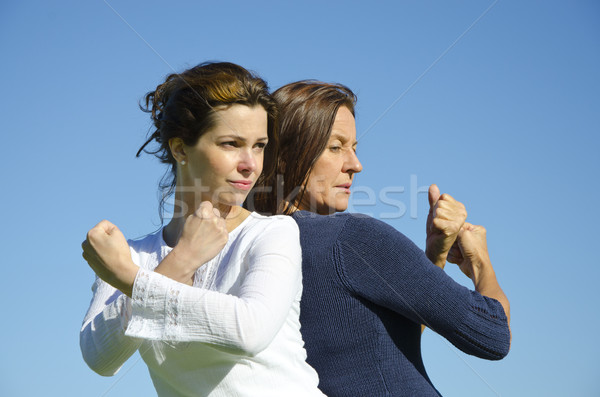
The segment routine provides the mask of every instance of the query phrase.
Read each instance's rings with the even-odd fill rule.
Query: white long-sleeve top
[[[94,294],[80,332],[80,343],[83,356],[88,365],[100,375],[113,376],[137,349],[146,363],[159,396],[324,396],[317,388],[318,380],[316,372],[307,363],[299,324],[299,304],[302,291],[301,278],[301,253],[298,228],[292,218],[283,216],[266,217],[253,213],[229,235],[229,240],[221,252],[196,273],[194,287],[182,284],[152,271],[171,250],[163,240],[162,230],[139,240],[129,242],[133,260],[140,267],[133,287],[131,299],[98,278],[92,288]]]

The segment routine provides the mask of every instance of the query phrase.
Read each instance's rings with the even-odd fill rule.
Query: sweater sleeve
[[[85,361],[91,369],[103,376],[111,376],[117,373],[125,362],[141,346],[141,340],[126,336],[125,331],[131,311],[131,303],[128,297],[97,277],[92,287],[93,297],[89,309],[84,319],[80,334],[80,348]]]
[[[191,341],[208,343],[236,354],[253,356],[267,347],[283,325],[301,288],[301,254],[298,229],[293,219],[285,217],[271,222],[253,242],[247,257],[248,267],[246,273],[239,276],[244,278],[237,296],[215,291],[192,287],[172,280],[159,274],[142,269],[138,273],[132,293],[132,316],[125,335],[146,339],[185,342]]]
[[[463,352],[487,359],[501,359],[509,352],[510,336],[507,319],[501,304],[496,300],[484,296],[457,283],[439,268],[431,263],[422,251],[406,237],[391,226],[372,218],[352,216],[341,231],[337,246],[336,261],[341,281],[352,291],[363,298],[394,311],[419,324],[424,324],[446,338]]]

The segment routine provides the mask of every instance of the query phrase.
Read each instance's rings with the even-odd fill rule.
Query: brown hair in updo
[[[161,162],[170,165],[160,182],[161,198],[159,211],[162,221],[165,201],[174,192],[176,183],[176,162],[170,151],[169,142],[170,138],[181,138],[186,145],[191,146],[195,145],[200,137],[217,123],[215,109],[234,104],[250,106],[262,106],[268,114],[268,136],[269,142],[265,149],[263,172],[256,185],[262,185],[265,179],[270,179],[276,170],[277,148],[277,108],[265,81],[253,73],[236,64],[224,62],[206,62],[178,74],[171,74],[155,90],[145,95],[145,105],[139,104],[142,110],[151,114],[154,128],[148,139],[138,151],[136,156],[139,157],[142,151],[155,155]],[[154,151],[146,149],[147,145],[154,141],[159,145]],[[254,198],[266,206],[264,196]]]
[[[277,190],[283,193],[283,199],[291,205],[280,205],[279,211],[289,215],[293,210],[292,206],[298,207],[304,193],[304,186],[317,160],[325,149],[331,135],[333,125],[338,109],[342,106],[347,107],[354,117],[354,109],[357,99],[354,93],[346,86],[310,80],[306,80],[285,85],[273,93],[280,111],[279,124],[280,145],[279,150],[280,159],[277,173],[283,175],[283,181],[279,180]]]

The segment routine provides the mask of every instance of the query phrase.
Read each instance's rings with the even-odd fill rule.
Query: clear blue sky
[[[593,1],[492,1],[304,2],[299,6],[260,1],[221,3],[95,0],[91,1],[24,1],[0,3],[0,68],[3,139],[1,207],[5,209],[0,233],[3,257],[0,297],[5,305],[0,337],[4,344],[0,360],[0,396],[147,396],[155,394],[144,363],[133,357],[116,377],[104,379],[87,368],[79,352],[78,332],[91,296],[92,272],[80,256],[80,244],[89,228],[105,217],[118,224],[129,238],[155,230],[158,222],[156,184],[164,169],[151,157],[134,158],[150,126],[146,115],[137,109],[137,101],[173,70],[179,71],[206,60],[228,60],[259,72],[273,88],[305,77],[345,83],[358,93],[359,155],[365,168],[357,180],[353,208],[385,220],[423,247],[427,199],[422,189],[432,182],[466,204],[470,222],[487,226],[491,256],[501,283],[512,304],[513,349],[505,360],[491,363],[465,355],[428,330],[423,339],[424,362],[432,381],[445,396],[599,396],[600,314],[596,283],[600,278],[597,237],[600,158],[600,3]],[[467,279],[450,265],[447,272],[468,286]]]

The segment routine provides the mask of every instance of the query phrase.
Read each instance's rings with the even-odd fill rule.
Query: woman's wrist
[[[482,259],[473,263],[472,270],[472,280],[477,291],[481,292],[492,286],[494,287],[498,285],[496,278],[495,272],[491,263],[490,259]]]
[[[175,258],[175,262],[178,268],[184,273],[189,276],[192,276],[199,267],[198,259],[196,255],[191,254],[190,249],[188,249],[184,246],[178,244],[172,251]]]
[[[155,272],[161,274],[179,282],[192,285],[193,277],[198,267],[197,260],[194,260],[193,256],[189,254],[187,250],[178,243],[161,263],[156,267]]]
[[[129,261],[123,265],[121,270],[116,278],[114,287],[118,289],[130,298],[132,295],[133,287],[136,279],[139,268],[133,261]]]
[[[440,269],[444,269],[447,259],[447,253],[445,254],[446,255],[437,253],[435,254],[431,253],[431,250],[426,248],[426,249],[425,253],[429,260],[436,266],[442,268]]]

